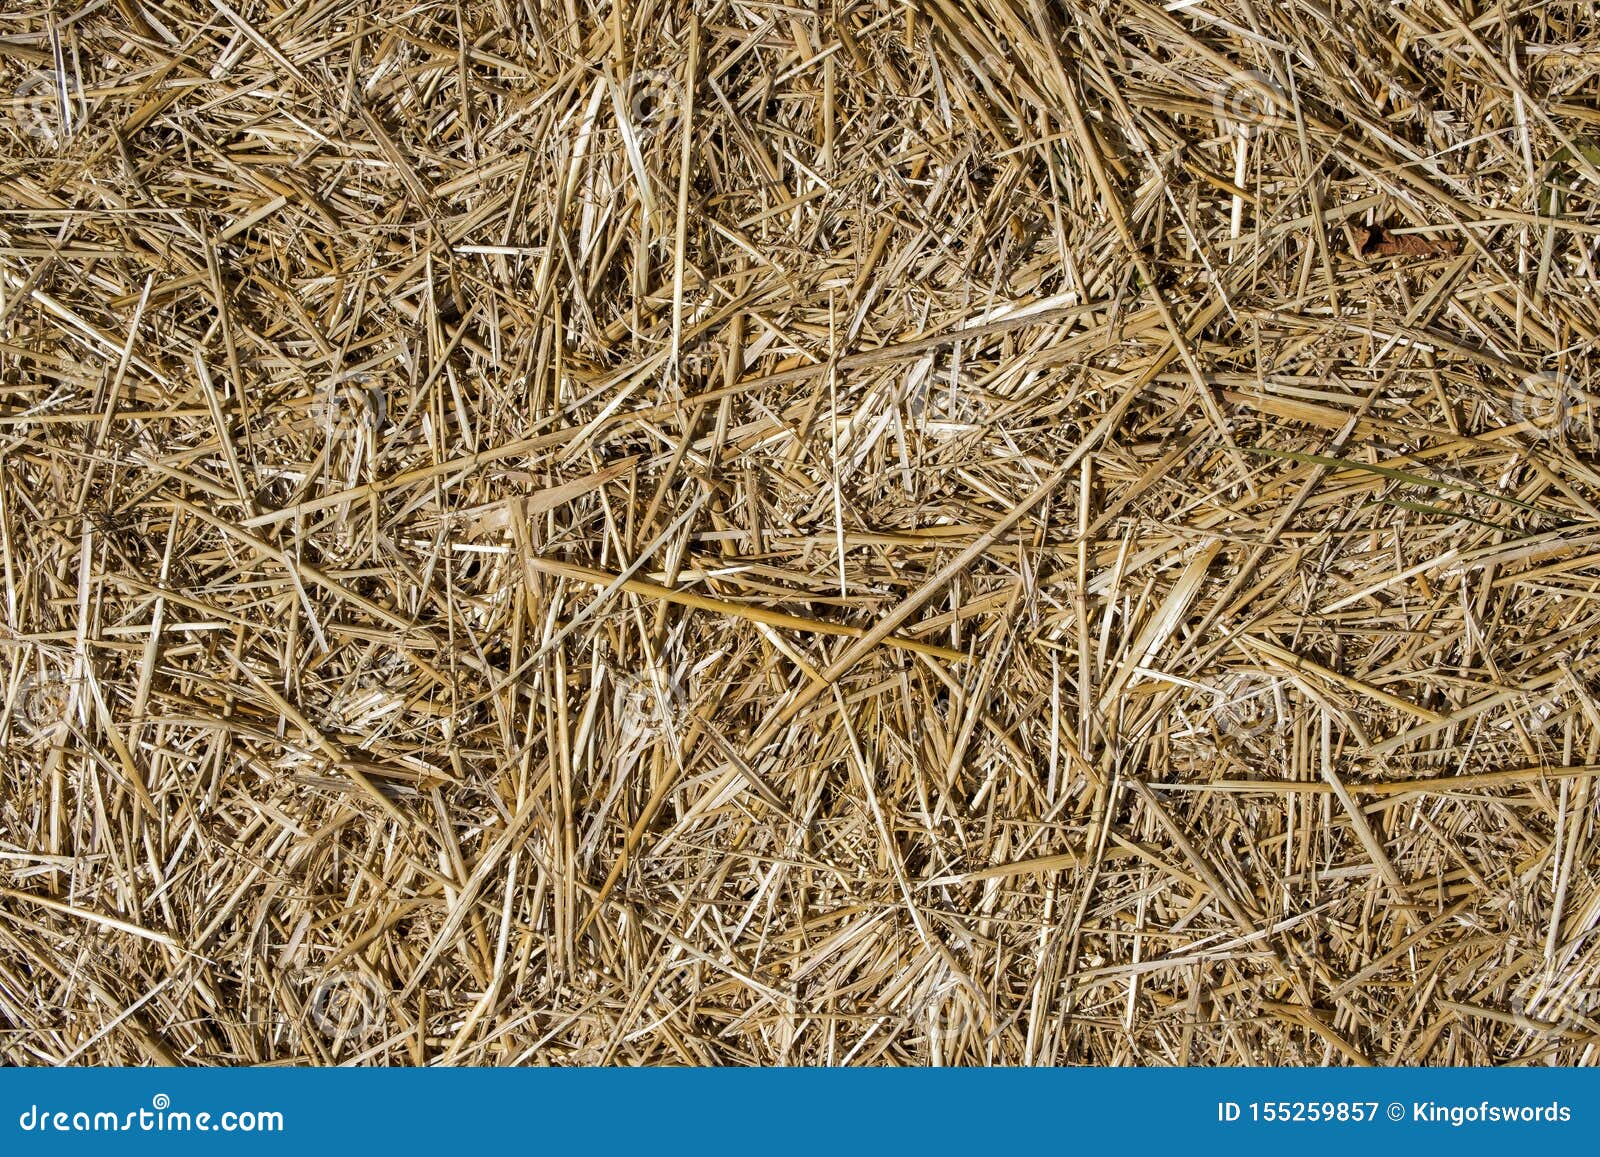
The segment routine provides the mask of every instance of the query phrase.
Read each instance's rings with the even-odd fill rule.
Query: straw
[[[7,1064],[1141,1064],[1592,1064],[1600,1055],[1596,770],[1600,768],[1600,480],[1596,459],[1600,132],[1592,6],[1003,0],[667,1],[428,5],[121,0],[0,15],[0,1055]]]

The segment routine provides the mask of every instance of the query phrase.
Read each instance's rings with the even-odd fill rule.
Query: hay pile
[[[920,0],[379,3],[119,0],[0,16],[0,460],[0,773],[0,1053],[8,1063],[711,1064],[1549,1064],[1596,1059],[1600,910],[1594,776],[1600,769],[1600,479],[1595,463],[1600,41],[1591,3]]]

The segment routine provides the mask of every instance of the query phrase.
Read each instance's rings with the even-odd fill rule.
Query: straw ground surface
[[[0,16],[0,911],[0,1056],[12,1064],[1548,1064],[1596,1059],[1600,909],[1594,777],[1600,766],[1600,476],[1595,463],[1600,41],[1591,3],[1448,0],[820,0],[8,2]]]

